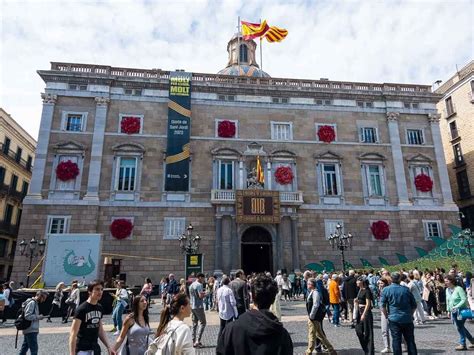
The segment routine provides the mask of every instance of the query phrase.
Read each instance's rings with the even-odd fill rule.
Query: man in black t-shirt
[[[88,288],[89,297],[86,302],[82,303],[75,311],[74,318],[71,328],[69,340],[69,349],[70,355],[97,355],[102,352],[98,343],[98,337],[107,348],[110,355],[116,354],[112,347],[109,346],[102,324],[103,307],[97,302],[102,298],[103,290],[103,282],[95,280],[89,283]]]

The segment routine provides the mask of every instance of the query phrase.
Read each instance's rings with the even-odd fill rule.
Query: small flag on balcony
[[[258,155],[257,157],[257,179],[258,183],[263,184],[264,182],[264,174],[259,157]]]

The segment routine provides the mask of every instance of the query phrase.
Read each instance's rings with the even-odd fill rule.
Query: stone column
[[[405,171],[402,152],[401,147],[400,136],[398,124],[399,112],[387,112],[387,117],[389,132],[393,161],[397,191],[398,199],[398,205],[411,205],[408,199],[408,192],[407,188]]]
[[[300,263],[299,262],[299,246],[297,230],[297,216],[291,216],[291,233],[292,255],[292,263],[293,271],[295,270],[299,270]]]
[[[265,185],[267,190],[271,190],[272,188],[272,166],[270,161],[268,161],[266,165],[267,171],[267,175]]]
[[[243,189],[244,187],[244,165],[243,161],[239,161],[239,189]]]
[[[275,224],[275,238],[272,242],[272,254],[273,271],[272,271],[274,275],[276,274],[277,270],[282,268],[282,257],[280,245],[281,244],[279,232],[279,224]]]
[[[216,220],[216,229],[215,250],[215,258],[214,269],[214,273],[222,273],[222,216],[215,216]]]
[[[440,183],[440,187],[443,199],[443,203],[446,205],[455,206],[452,198],[452,194],[444,153],[439,123],[441,115],[437,113],[428,114],[428,118],[430,125],[432,137],[435,153],[438,170],[438,174]]]
[[[240,247],[239,238],[237,232],[236,217],[232,215],[231,230],[231,246],[233,250],[233,252],[231,252],[232,257],[231,268],[233,272],[239,268],[240,268]]]
[[[35,156],[31,182],[29,191],[28,198],[38,199],[42,199],[42,189],[45,173],[45,169],[50,136],[53,117],[54,107],[58,96],[47,93],[42,93],[41,96],[43,100],[43,104],[41,120]]]
[[[104,97],[95,97],[96,107],[95,122],[92,142],[88,181],[87,190],[84,200],[99,201],[99,194],[98,196],[101,171],[101,166],[105,134],[105,130],[108,104],[111,99]]]

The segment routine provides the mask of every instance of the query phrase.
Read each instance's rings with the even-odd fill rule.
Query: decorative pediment
[[[54,147],[55,152],[58,153],[65,153],[63,152],[72,153],[83,153],[86,149],[84,145],[75,141],[64,141],[66,142],[61,142],[57,143]]]
[[[276,150],[269,154],[273,157],[284,158],[296,158],[297,155],[294,153],[290,151],[286,150]]]
[[[419,153],[420,154],[413,155],[406,158],[406,160],[410,163],[431,163],[433,160],[429,157],[423,154]]]
[[[385,156],[382,155],[378,153],[363,153],[365,154],[361,154],[358,158],[360,160],[369,160],[378,161],[382,161],[386,160]]]
[[[237,158],[241,156],[241,152],[235,149],[226,147],[220,147],[218,148],[214,148],[211,150],[211,154],[214,156],[233,157]]]
[[[265,156],[268,154],[263,150],[263,146],[260,144],[256,142],[251,142],[253,143],[248,144],[246,149],[243,154],[243,155],[258,156]]]
[[[128,153],[126,152],[135,153],[145,153],[145,147],[142,145],[138,143],[123,143],[121,144],[113,145],[112,150],[115,152]]]
[[[342,160],[343,158],[335,153],[330,151],[327,151],[327,152],[320,154],[314,154],[313,157],[317,160]]]

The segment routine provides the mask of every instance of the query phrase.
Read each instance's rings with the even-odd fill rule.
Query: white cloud
[[[264,43],[264,70],[276,77],[313,78],[326,77],[335,80],[432,84],[437,79],[446,79],[454,73],[456,64],[462,66],[473,58],[473,0],[424,0],[414,1],[370,0],[245,1],[241,0],[175,1],[16,1],[2,0],[1,5],[1,36],[0,105],[36,138],[41,114],[41,102],[39,94],[45,85],[36,73],[37,69],[49,69],[51,61],[91,63],[125,67],[174,69],[183,68],[189,71],[215,73],[227,64],[226,44],[236,29],[238,15],[248,22],[266,18],[269,24],[288,29],[290,34],[283,42],[272,44]]]

